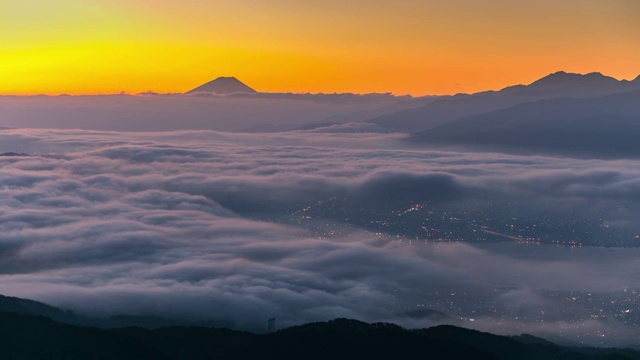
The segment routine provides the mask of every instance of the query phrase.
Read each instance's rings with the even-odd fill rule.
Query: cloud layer
[[[130,134],[80,131],[8,130],[0,132],[0,152],[27,153],[31,156],[0,155],[0,286],[4,294],[37,299],[91,314],[160,314],[197,320],[210,319],[241,328],[263,329],[266,317],[276,316],[282,326],[343,316],[372,321],[394,321],[407,326],[429,326],[433,321],[402,315],[422,305],[441,311],[451,311],[427,295],[435,289],[503,289],[481,300],[524,317],[553,307],[543,291],[612,292],[637,285],[639,249],[570,248],[513,244],[472,245],[463,243],[426,244],[402,238],[383,238],[356,226],[345,226],[335,236],[318,238],[305,227],[295,227],[281,220],[304,206],[338,196],[372,210],[414,201],[435,201],[444,204],[491,199],[518,200],[535,209],[557,208],[588,213],[603,210],[613,220],[625,223],[638,212],[634,206],[640,198],[640,167],[634,161],[606,161],[399,149],[399,135],[366,133],[353,135],[294,132],[263,136],[209,132],[148,133]],[[505,318],[498,330],[548,332],[551,325]],[[625,341],[638,336],[614,319],[597,323],[626,334]],[[478,317],[475,326],[495,330],[499,319]],[[566,335],[583,333],[585,322],[563,324]],[[472,302],[460,312],[470,314],[477,305]],[[546,323],[566,321],[559,313]],[[339,218],[328,218],[327,223],[336,224]]]

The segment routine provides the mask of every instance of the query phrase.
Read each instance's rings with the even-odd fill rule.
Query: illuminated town
[[[607,219],[607,212],[578,216],[571,211],[561,212],[537,211],[506,202],[466,203],[451,205],[441,205],[431,202],[401,205],[390,204],[382,209],[378,208],[353,205],[345,198],[333,197],[292,211],[291,218],[286,221],[311,230],[315,237],[330,237],[347,232],[353,227],[365,229],[385,239],[404,239],[414,242],[489,242],[512,241],[527,244],[548,244],[573,247],[590,246],[629,246],[634,247],[640,245],[640,228],[626,225],[620,225]]]

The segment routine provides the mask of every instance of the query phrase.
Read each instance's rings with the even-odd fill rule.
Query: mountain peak
[[[214,80],[200,86],[187,92],[187,94],[202,92],[213,93],[221,95],[225,95],[237,93],[256,93],[256,91],[250,87],[240,81],[234,77],[219,77]]]
[[[529,87],[537,88],[543,90],[568,90],[574,88],[583,88],[616,86],[619,82],[617,79],[604,75],[598,72],[593,72],[585,74],[571,73],[560,71],[548,75],[530,84]]]

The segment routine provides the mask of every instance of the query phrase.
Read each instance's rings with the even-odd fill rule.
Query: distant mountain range
[[[602,158],[624,158],[640,156],[640,91],[624,93],[594,98],[558,98],[520,104],[504,109],[466,117],[423,131],[412,134],[410,141],[429,146],[468,146],[501,151],[549,154],[558,154]]]
[[[187,94],[244,96],[252,98],[327,101],[344,104],[359,101],[390,101],[382,106],[352,113],[344,113],[317,121],[310,121],[296,126],[266,122],[257,122],[241,129],[248,132],[276,132],[294,130],[337,132],[400,132],[415,133],[410,138],[411,143],[432,146],[471,146],[500,151],[564,153],[601,157],[640,157],[640,150],[633,139],[637,134],[636,126],[640,105],[634,92],[640,91],[640,76],[631,81],[619,80],[596,72],[583,75],[558,71],[526,85],[510,86],[498,91],[487,91],[478,93],[416,98],[402,97],[395,99],[389,94],[356,95],[352,94],[293,94],[259,93],[233,77],[221,77],[188,92]],[[371,126],[339,126],[351,122],[364,122]],[[617,98],[615,94],[631,94]],[[307,115],[300,114],[302,120]]]
[[[404,110],[381,116],[372,118],[366,121],[383,126],[391,130],[405,132],[417,131],[430,129],[462,118],[508,108],[519,104],[562,97],[571,98],[584,98],[597,97],[626,92],[640,90],[640,76],[633,81],[619,80],[597,73],[592,73],[584,75],[561,72],[556,72],[527,85],[518,85],[505,88],[499,91],[490,91],[473,94],[460,94],[452,96],[444,96],[426,105]]]
[[[35,301],[1,296],[0,301],[0,359],[131,359],[249,359],[264,358],[287,359],[376,359],[380,358],[397,359],[424,357],[431,359],[592,359],[640,359],[640,352],[629,349],[564,347],[531,335],[499,336],[449,325],[438,326],[426,329],[410,330],[388,323],[367,323],[355,320],[341,319],[292,327],[271,333],[259,334],[200,326],[167,326],[151,329],[130,323],[110,329],[64,324],[64,318],[77,315]]]
[[[634,93],[640,91],[640,76],[630,81],[617,79],[597,73],[575,74],[560,71],[528,84],[511,86],[501,90],[449,96],[410,97],[388,94],[305,94],[257,92],[234,77],[221,77],[193,89],[185,94],[128,96],[20,97],[0,97],[0,126],[15,128],[63,128],[116,131],[155,131],[200,130],[255,132],[309,131],[330,133],[387,132],[417,133],[409,137],[410,143],[420,146],[470,146],[499,151],[511,151],[603,157],[639,157],[640,153],[633,141],[640,103]],[[623,102],[624,112],[619,112],[619,101]],[[631,95],[624,101],[624,93]]]
[[[498,91],[404,100],[403,107],[391,112],[392,107],[386,106],[385,114],[364,119],[351,117],[350,121],[363,122],[376,127],[339,126],[339,118],[298,128],[302,130],[307,129],[346,132],[373,129],[377,132],[392,131],[410,133],[408,141],[418,146],[467,148],[494,151],[544,154],[598,158],[640,158],[640,76],[631,81],[617,79],[597,73],[581,74],[566,73],[561,71],[546,76],[528,85],[511,86]]]

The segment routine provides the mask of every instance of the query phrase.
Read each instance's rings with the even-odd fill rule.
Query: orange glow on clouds
[[[157,0],[3,0],[0,4],[0,94],[82,94],[153,91],[162,92],[182,92],[218,76],[235,76],[260,91],[323,92],[388,92],[419,95],[479,91],[530,82],[553,71],[589,72],[598,71],[619,78],[633,78],[640,73],[640,22],[635,18],[640,12],[640,2],[633,0],[581,0],[522,2],[502,0],[399,1],[363,0],[344,1],[244,0],[181,1]]]

